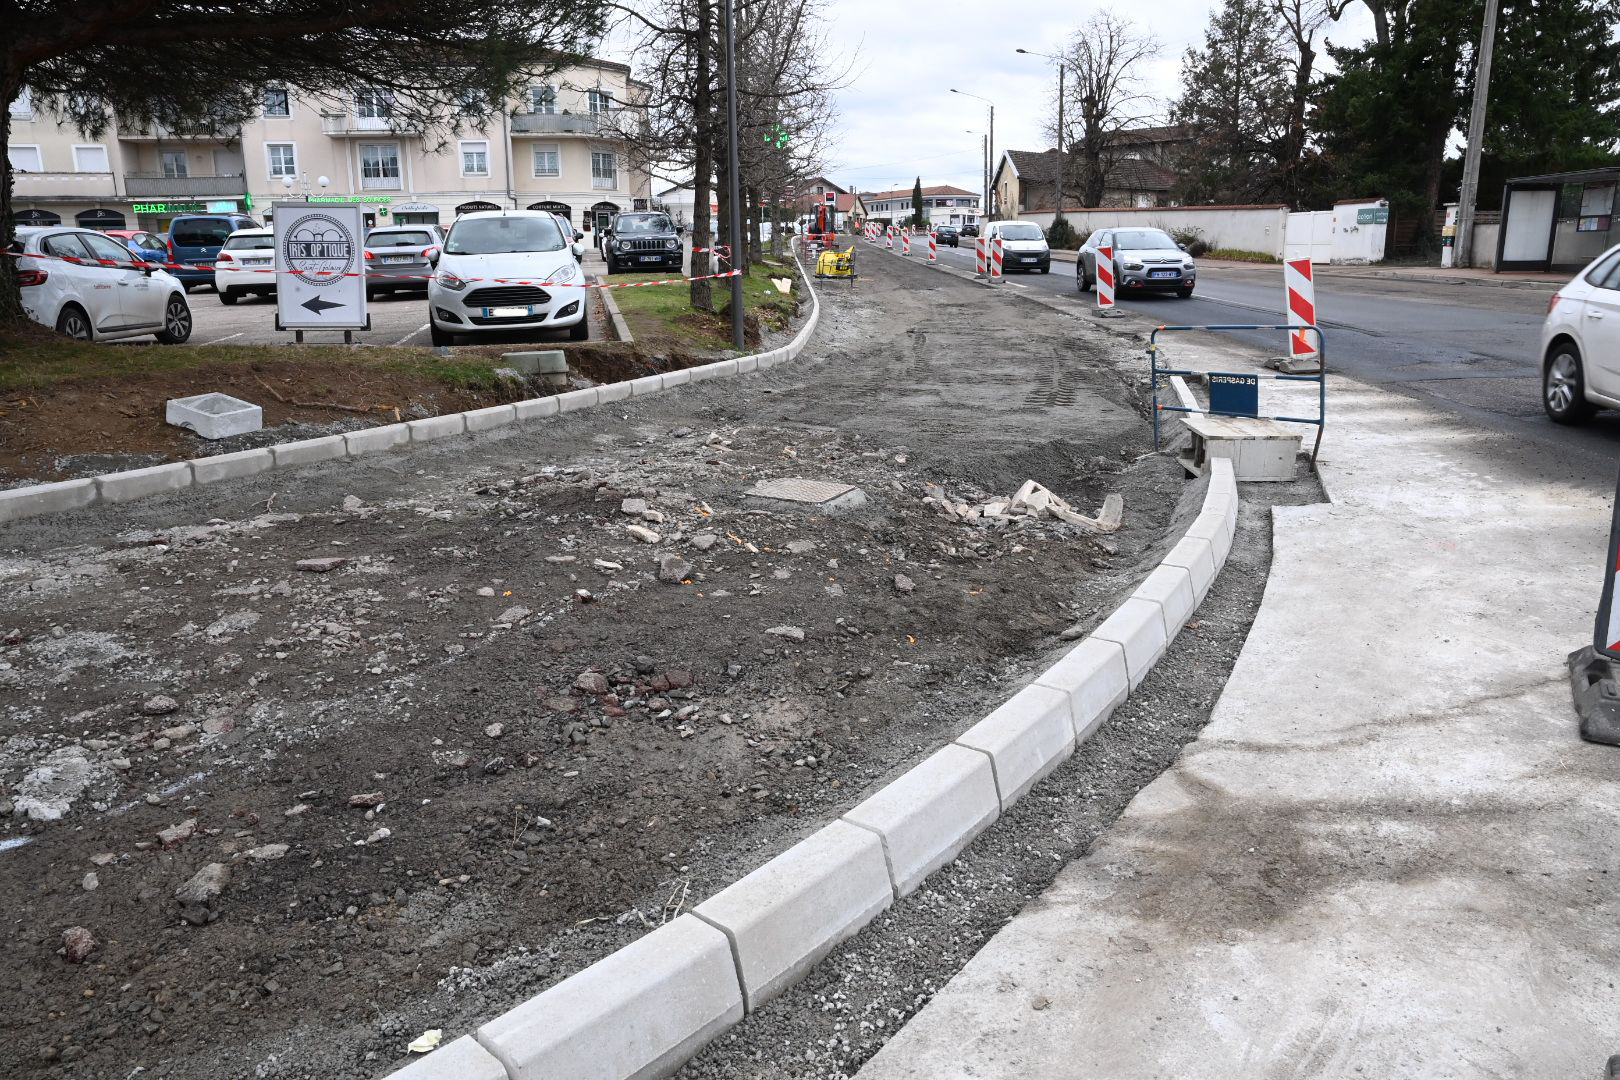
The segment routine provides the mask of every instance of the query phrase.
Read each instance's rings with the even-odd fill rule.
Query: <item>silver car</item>
[[[383,294],[403,290],[426,291],[435,261],[443,245],[443,236],[437,225],[406,225],[375,228],[368,233],[365,243],[366,286],[368,300]]]

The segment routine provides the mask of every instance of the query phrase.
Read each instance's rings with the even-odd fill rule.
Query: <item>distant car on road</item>
[[[666,269],[680,271],[683,259],[682,244],[675,224],[667,213],[659,212],[620,213],[613,218],[604,241],[604,256],[609,274],[635,269]]]
[[[374,228],[367,234],[364,251],[367,299],[403,290],[426,291],[433,272],[433,261],[443,246],[443,236],[437,225],[407,225]]]
[[[260,223],[246,214],[216,214],[180,215],[171,220],[167,240],[171,263],[176,264],[169,270],[188,289],[201,285],[212,285],[215,279],[213,264],[226,239],[235,231],[261,228]]]
[[[979,226],[975,223],[966,223],[961,226],[960,230],[960,234],[965,237],[978,237],[980,234]]]
[[[432,344],[454,346],[463,335],[495,332],[565,330],[572,341],[588,340],[589,332],[583,274],[575,259],[572,242],[554,215],[543,211],[478,211],[458,217],[446,236],[427,290]],[[522,282],[548,282],[546,287]]]
[[[1599,255],[1589,266],[1550,298],[1541,336],[1543,405],[1548,417],[1560,424],[1580,424],[1599,409],[1620,409],[1620,245]]]
[[[12,255],[23,308],[28,317],[69,337],[85,341],[153,335],[162,344],[184,344],[191,336],[193,322],[182,283],[164,270],[141,266],[122,243],[97,231],[79,228],[19,226],[8,252]]]
[[[946,225],[936,226],[934,231],[937,244],[955,248],[959,247],[960,234],[957,227]]]
[[[213,282],[222,304],[233,305],[243,295],[271,296],[276,292],[276,280],[273,230],[268,228],[255,228],[235,231],[225,241],[216,257]]]
[[[1090,291],[1096,283],[1096,268],[1101,247],[1111,247],[1116,292],[1172,291],[1182,298],[1191,298],[1196,282],[1196,265],[1192,256],[1184,252],[1168,234],[1157,228],[1096,229],[1078,252],[1076,273],[1078,292]]]
[[[1032,222],[1008,220],[990,222],[986,227],[985,236],[992,241],[998,238],[1002,239],[1003,259],[1002,264],[1004,273],[1016,270],[1045,273],[1050,273],[1050,251],[1040,226]]]

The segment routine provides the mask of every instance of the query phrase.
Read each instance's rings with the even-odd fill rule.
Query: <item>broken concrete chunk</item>
[[[333,571],[349,561],[346,557],[329,556],[331,557],[319,557],[300,560],[295,564],[297,569],[309,572],[323,574]]]
[[[666,552],[659,556],[657,562],[657,577],[662,582],[670,584],[679,584],[688,579],[692,572],[693,568],[691,563],[672,552]]]
[[[632,524],[626,527],[626,531],[635,539],[643,543],[652,544],[660,543],[661,538],[660,534],[644,526]]]
[[[764,631],[768,634],[787,638],[796,642],[801,642],[805,640],[805,632],[801,627],[786,625],[780,625]]]

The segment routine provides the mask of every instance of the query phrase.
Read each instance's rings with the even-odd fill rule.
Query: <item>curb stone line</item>
[[[617,1004],[602,1003],[564,1033],[537,1021],[532,1035],[544,1045],[527,1051],[526,1061],[592,1062],[590,1075],[615,1080],[645,1080],[670,1074],[708,1043],[804,975],[821,957],[919,886],[928,874],[951,861],[1032,785],[1019,778],[1015,790],[1005,788],[991,751],[961,744],[965,732],[854,807],[681,916],[514,1007],[502,1019],[521,1013],[532,1018],[578,1015],[582,998],[595,999],[603,983],[611,981]],[[1060,693],[1071,728],[1058,754],[1037,767],[1043,775],[1070,756],[1146,676],[1148,668],[1127,671],[1127,645],[1099,636],[1100,625],[976,728],[1032,690]],[[692,964],[667,979],[634,961],[638,948],[688,917],[723,934],[730,950],[731,974],[719,988]],[[1203,510],[1194,522],[1227,542],[1210,548],[1215,576],[1223,569],[1240,506],[1231,460],[1212,459]],[[917,791],[918,778],[940,770],[947,754],[966,767],[969,753],[978,755],[968,770],[990,773],[983,812],[965,817],[954,790]],[[657,1032],[627,1031],[622,1014],[631,1008],[660,1018],[679,1014],[693,1002],[718,995],[741,1003],[722,1019]],[[1001,748],[1028,761],[1049,755],[1051,734],[1037,721],[1008,736]],[[430,1065],[441,1050],[392,1073],[385,1080],[449,1080],[458,1073]],[[1105,623],[1133,604],[1153,616],[1147,624],[1165,635],[1164,610],[1158,599],[1142,595],[1146,578]],[[546,1071],[505,1058],[508,1080],[581,1074]],[[886,881],[881,899],[857,869],[880,860]],[[809,936],[786,924],[802,919],[808,906],[820,925]],[[498,1020],[479,1028],[478,1042],[489,1048],[487,1033]],[[1153,663],[1168,649],[1168,641],[1157,643]],[[897,849],[911,853],[909,863],[894,857]]]
[[[119,503],[249,474],[235,470],[225,459],[242,462],[268,454],[270,464],[252,472],[273,471],[341,457],[352,458],[507,425],[507,420],[490,423],[500,411],[509,409],[514,424],[615,401],[661,393],[684,383],[735,376],[796,359],[808,345],[821,317],[820,302],[810,276],[793,256],[812,306],[807,320],[788,344],[759,354],[723,360],[683,370],[678,380],[662,374],[632,381],[644,384],[634,392],[630,380],[494,407],[487,407],[262,448],[186,460],[77,480],[50,482],[0,490],[0,524],[108,503]],[[329,454],[313,445],[328,439],[341,439],[345,452]]]

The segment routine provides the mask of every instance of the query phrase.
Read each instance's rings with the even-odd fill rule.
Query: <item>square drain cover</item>
[[[745,492],[747,496],[792,502],[824,508],[847,508],[862,505],[865,501],[864,492],[852,485],[836,482],[798,478],[783,478],[759,482]]]

